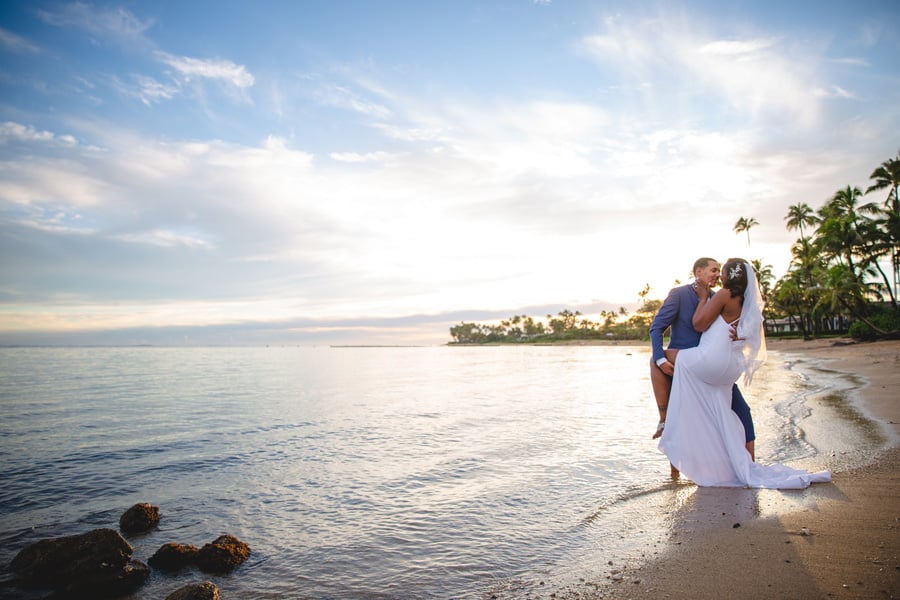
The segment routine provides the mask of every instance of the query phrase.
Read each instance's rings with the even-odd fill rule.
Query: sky
[[[678,2],[548,0],[458,1],[178,1],[65,2],[5,1],[0,8],[0,344],[441,344],[450,341],[449,326],[526,314],[537,318],[569,308],[597,321],[599,311],[635,307],[645,284],[661,299],[699,257],[761,259],[779,277],[786,272],[797,233],[784,228],[788,206],[804,201],[815,209],[848,184],[866,190],[872,170],[900,152],[900,4],[893,0]],[[748,235],[732,229],[741,216],[758,220]]]

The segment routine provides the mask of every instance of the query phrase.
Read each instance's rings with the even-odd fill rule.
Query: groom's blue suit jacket
[[[699,299],[691,284],[688,284],[671,289],[666,299],[656,315],[650,327],[650,335],[652,346],[654,363],[664,357],[663,336],[666,329],[671,326],[669,347],[675,349],[683,349],[698,346],[701,334],[694,329],[692,319],[698,304]]]
[[[699,343],[701,334],[694,329],[692,321],[699,299],[691,284],[672,288],[651,324],[650,333],[654,362],[664,357],[663,338],[665,330],[671,326],[669,348],[680,349],[696,347]],[[744,426],[747,442],[755,440],[755,432],[749,407],[736,384],[732,387],[732,409],[740,418]]]

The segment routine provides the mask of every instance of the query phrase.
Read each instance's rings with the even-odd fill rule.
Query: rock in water
[[[137,560],[130,560],[122,569],[109,573],[100,574],[95,577],[86,577],[76,579],[59,589],[55,597],[82,599],[116,598],[130,593],[142,585],[150,575],[150,568],[142,562]]]
[[[145,532],[157,526],[160,520],[160,516],[159,507],[146,503],[138,503],[127,510],[120,518],[119,524],[121,531],[127,534],[132,534]]]
[[[233,535],[223,535],[211,543],[204,545],[198,553],[198,565],[203,572],[222,573],[231,571],[247,559],[250,554],[250,547]]]
[[[24,585],[38,587],[51,587],[69,595],[89,594],[97,598],[126,593],[142,584],[149,574],[149,568],[137,561],[129,561],[134,548],[116,531],[111,529],[97,529],[83,534],[43,540],[24,548],[11,562],[10,568]]]
[[[121,569],[127,564],[133,551],[132,546],[117,532],[111,529],[97,529],[84,534],[44,540],[35,543],[23,549],[12,561],[10,568],[20,578],[27,583],[58,585],[89,574]]]
[[[219,600],[219,591],[216,585],[208,581],[201,584],[191,584],[183,587],[168,595],[164,600]]]
[[[198,558],[198,550],[194,545],[171,542],[160,547],[152,557],[148,561],[151,566],[163,570],[177,570],[195,563]]]

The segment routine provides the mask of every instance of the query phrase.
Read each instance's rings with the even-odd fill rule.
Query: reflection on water
[[[34,540],[115,525],[124,508],[145,500],[160,506],[164,517],[157,532],[131,540],[143,561],[165,542],[203,544],[226,532],[246,540],[254,550],[250,561],[233,575],[214,579],[225,597],[255,598],[330,597],[478,597],[490,590],[522,590],[575,573],[600,572],[610,560],[624,560],[684,511],[698,511],[710,493],[668,479],[668,465],[650,437],[657,417],[648,377],[649,353],[645,347],[560,347],[421,348],[141,348],[1,349],[0,359],[0,561],[4,570],[17,550]],[[757,422],[759,460],[825,464],[816,448],[833,447],[836,459],[855,446],[876,443],[869,433],[848,433],[828,420],[848,418],[845,406],[806,399],[823,383],[804,381],[776,357],[760,372],[746,393]],[[173,577],[156,573],[134,598],[158,598],[199,575],[189,571]],[[762,496],[741,496],[735,510],[764,511]]]

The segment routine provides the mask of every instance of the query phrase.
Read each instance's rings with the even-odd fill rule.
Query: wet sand
[[[771,340],[768,349],[791,361],[797,371],[825,369],[853,375],[862,384],[848,394],[850,402],[884,431],[885,445],[870,464],[833,473],[833,483],[814,485],[803,491],[745,490],[684,486],[680,499],[664,509],[671,524],[665,539],[648,544],[639,561],[609,568],[607,577],[554,589],[553,598],[635,599],[640,598],[753,599],[900,598],[900,416],[900,341],[855,343],[851,340]]]

